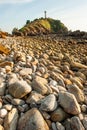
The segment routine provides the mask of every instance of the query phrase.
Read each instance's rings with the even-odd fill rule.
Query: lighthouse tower
[[[47,17],[47,11],[44,11],[44,16],[46,20]]]

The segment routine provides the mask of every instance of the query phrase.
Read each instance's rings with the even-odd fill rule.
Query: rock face
[[[30,85],[28,85],[26,81],[20,80],[14,82],[10,84],[9,85],[9,93],[16,98],[21,98],[25,96],[26,95],[31,92],[32,89]]]
[[[60,92],[59,95],[59,100],[58,101],[59,103],[64,109],[67,113],[75,115],[79,114],[81,112],[80,107],[74,95],[67,92]]]
[[[18,123],[18,130],[49,130],[47,123],[45,121],[39,111],[35,108],[34,108],[30,110],[25,113],[20,119]]]

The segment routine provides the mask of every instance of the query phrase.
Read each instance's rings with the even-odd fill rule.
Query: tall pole
[[[47,17],[46,14],[47,16],[47,11],[44,11],[45,16],[45,20]]]

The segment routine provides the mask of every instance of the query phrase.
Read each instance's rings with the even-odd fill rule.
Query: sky
[[[76,30],[87,31],[87,0],[0,0],[0,29],[4,31],[11,33],[14,27],[18,28],[19,29],[24,26],[27,20],[31,20],[31,21],[37,18],[44,17],[44,12],[46,9],[47,13],[47,17],[50,17],[56,19],[61,20],[61,22],[65,24],[68,28],[68,29],[73,31]]]

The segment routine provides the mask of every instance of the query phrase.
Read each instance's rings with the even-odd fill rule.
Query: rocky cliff
[[[53,18],[49,18],[43,19],[45,18],[41,18],[39,19],[35,19],[35,20],[30,22],[29,20],[29,22],[27,21],[25,26],[18,30],[17,29],[13,29],[13,35],[22,35],[26,36],[35,35],[47,34],[52,33],[63,33],[68,31],[67,27],[59,20],[51,19]]]

